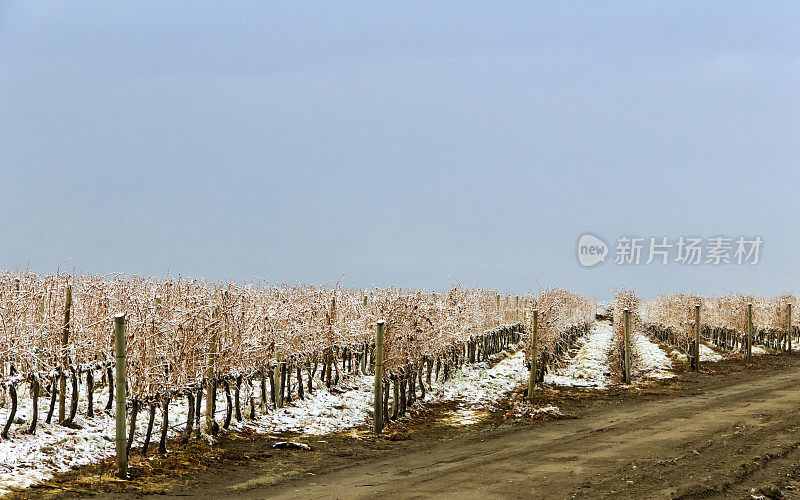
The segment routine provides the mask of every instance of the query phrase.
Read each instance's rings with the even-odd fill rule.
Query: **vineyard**
[[[61,471],[112,456],[120,421],[115,418],[115,404],[123,403],[126,454],[168,453],[168,448],[200,438],[212,442],[217,434],[246,428],[265,433],[279,430],[301,434],[322,434],[376,424],[375,432],[405,419],[410,410],[430,401],[461,398],[465,409],[493,403],[526,384],[529,392],[543,385],[600,388],[674,376],[674,369],[684,358],[690,369],[699,369],[701,362],[795,349],[798,330],[791,322],[792,295],[767,298],[736,294],[715,298],[681,294],[645,301],[628,289],[615,293],[613,303],[601,311],[595,301],[561,289],[548,289],[532,295],[514,296],[456,286],[442,293],[394,288],[360,289],[257,283],[209,283],[185,278],[159,279],[121,276],[39,275],[29,272],[6,272],[0,275],[0,458],[0,480],[12,486],[26,486]],[[115,317],[124,330],[125,380],[116,380]]]
[[[375,365],[375,322],[386,322],[382,370],[384,423],[404,416],[407,407],[424,398],[434,384],[446,384],[463,365],[484,363],[503,351],[515,351],[531,340],[525,322],[532,309],[542,311],[537,346],[545,367],[563,357],[569,343],[594,320],[594,302],[562,290],[547,290],[536,296],[502,297],[495,292],[455,287],[443,294],[395,289],[354,290],[293,285],[206,283],[188,279],[162,280],[139,278],[53,275],[41,276],[31,273],[4,273],[0,279],[2,395],[3,440],[19,440],[36,434],[40,422],[73,428],[81,413],[84,428],[109,415],[115,403],[114,356],[114,315],[124,313],[126,348],[125,404],[127,409],[128,453],[135,442],[145,455],[157,440],[158,452],[166,452],[167,438],[179,431],[181,441],[213,435],[230,428],[233,418],[238,423],[289,406],[294,401],[314,398],[316,391],[341,392],[343,384],[371,374]],[[24,406],[27,420],[20,422],[17,409]],[[182,426],[173,425],[176,410],[184,422]]]
[[[653,336],[673,345],[692,360],[698,355],[694,351],[697,322],[695,316],[699,314],[699,336],[701,341],[709,342],[722,351],[741,352],[748,356],[755,350],[765,347],[775,351],[791,351],[798,332],[790,317],[797,298],[788,294],[770,298],[733,294],[720,297],[702,297],[685,294],[658,297],[655,301],[643,303],[636,311],[642,318],[643,328]]]

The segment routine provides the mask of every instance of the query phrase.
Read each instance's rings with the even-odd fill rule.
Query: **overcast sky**
[[[0,267],[55,272],[58,267],[93,273],[166,274],[239,281],[256,276],[276,282],[334,283],[345,272],[344,285],[445,288],[455,280],[474,286],[519,292],[557,286],[604,298],[610,290],[624,285],[647,296],[679,290],[718,295],[733,290],[771,294],[800,290],[800,6],[795,2],[483,2],[213,2],[0,2]],[[764,240],[757,265],[614,264],[616,238],[622,237],[759,236]],[[578,264],[576,242],[585,231],[601,236],[611,247],[607,261],[587,270]]]

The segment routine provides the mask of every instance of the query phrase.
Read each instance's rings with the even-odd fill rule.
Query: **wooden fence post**
[[[694,367],[695,371],[700,372],[700,305],[695,305],[695,335],[694,358]]]
[[[750,361],[752,354],[752,303],[748,303],[747,310],[747,324],[746,347],[746,360]]]
[[[127,479],[127,471],[128,461],[126,441],[126,348],[125,321],[125,315],[121,313],[114,316],[116,376],[116,461],[118,469],[118,477],[122,479]]]
[[[624,378],[624,383],[631,384],[630,348],[630,332],[629,330],[630,326],[629,321],[630,313],[629,309],[624,309],[624,354],[623,358]]]
[[[528,399],[533,402],[533,394],[537,380],[537,365],[538,351],[537,347],[538,339],[538,309],[533,309],[531,340],[530,369],[528,385]]]
[[[62,332],[61,344],[62,352],[62,376],[60,377],[59,392],[59,415],[58,419],[59,423],[64,423],[65,419],[66,389],[66,373],[69,361],[67,350],[70,332],[69,328],[72,300],[72,290],[71,285],[67,285],[66,290],[66,297],[64,315],[64,322]]]
[[[385,322],[382,320],[377,322],[376,337],[375,367],[374,386],[374,432],[376,435],[382,433],[383,423],[383,342]]]
[[[788,347],[788,351],[791,355],[792,349],[792,304],[788,302],[787,307],[787,333]]]

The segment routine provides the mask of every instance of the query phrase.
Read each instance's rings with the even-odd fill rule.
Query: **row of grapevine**
[[[214,415],[217,389],[224,391],[226,407],[222,428],[245,415],[278,407],[313,390],[315,377],[330,389],[347,374],[368,374],[373,368],[375,351],[374,326],[380,318],[386,321],[383,372],[385,394],[394,393],[393,412],[386,406],[387,420],[402,413],[419,392],[422,398],[433,374],[444,381],[462,364],[482,361],[529,338],[525,327],[531,309],[538,307],[545,319],[538,340],[539,352],[559,354],[564,348],[569,327],[582,323],[587,326],[594,314],[594,302],[561,290],[549,290],[535,296],[501,297],[495,292],[455,286],[443,294],[393,288],[368,290],[259,283],[210,283],[189,279],[155,279],[138,277],[74,275],[39,275],[29,272],[3,272],[0,277],[0,382],[5,390],[2,402],[12,405],[3,433],[5,438],[14,419],[18,386],[27,382],[35,408],[40,395],[50,400],[42,406],[50,423],[58,406],[58,423],[71,424],[84,385],[90,417],[95,404],[92,400],[98,386],[108,387],[108,398],[100,402],[109,410],[113,404],[113,316],[120,311],[126,314],[127,368],[126,393],[133,435],[139,410],[149,409],[146,443],[150,438],[157,407],[164,414],[160,446],[163,452],[170,401],[184,399],[188,407],[185,437],[200,434],[203,393],[209,394],[205,415],[209,434],[219,430]],[[28,432],[35,433],[37,410],[27,425]]]
[[[790,350],[792,337],[798,336],[797,326],[788,322],[788,306],[796,305],[796,297],[786,294],[771,298],[740,294],[730,294],[719,297],[703,297],[689,294],[663,295],[654,301],[645,302],[641,307],[645,330],[650,334],[672,345],[691,356],[694,336],[696,306],[700,306],[700,331],[702,339],[711,343],[720,349],[737,351],[747,349],[748,308],[751,312],[750,317],[754,345],[763,345],[775,350]]]
[[[525,310],[537,309],[538,313],[537,351],[537,372],[534,377],[538,384],[543,383],[545,373],[564,360],[565,355],[575,340],[587,333],[594,322],[597,308],[595,299],[588,300],[577,294],[561,289],[555,288],[544,290],[534,297],[526,298]],[[531,360],[530,355],[533,351],[531,344],[532,336],[526,338],[526,365],[530,371]]]

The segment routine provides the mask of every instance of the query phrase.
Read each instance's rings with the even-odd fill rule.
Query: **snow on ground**
[[[634,368],[635,372],[634,375],[642,375],[648,378],[670,378],[674,376],[672,369],[672,363],[669,357],[660,346],[649,339],[646,335],[637,332],[633,336],[632,341],[634,350],[638,353],[638,364]]]
[[[452,379],[444,384],[434,383],[431,393],[431,401],[458,401],[457,409],[448,414],[444,421],[453,425],[467,425],[477,423],[489,414],[484,410],[491,409],[493,403],[500,401],[504,395],[511,391],[528,378],[528,371],[524,365],[524,352],[521,344],[512,347],[512,352],[517,352],[503,359],[490,368],[485,362],[476,363],[472,365],[464,365],[462,371],[455,373]]]
[[[30,420],[32,402],[27,389],[27,384],[21,384],[17,387],[18,393],[18,406],[14,422],[25,422],[12,424],[8,439],[0,441],[0,495],[8,493],[10,487],[25,487],[48,479],[53,473],[70,470],[71,468],[95,462],[114,454],[115,423],[113,417],[98,409],[103,407],[107,396],[98,394],[95,398],[95,417],[91,419],[85,417],[87,407],[85,399],[79,402],[78,412],[74,422],[82,429],[72,429],[60,425],[44,423],[49,405],[49,398],[39,398],[39,422],[34,436],[25,434]],[[0,426],[5,425],[10,409],[6,407],[0,409]],[[58,408],[54,411],[53,421],[57,420]],[[69,398],[66,405],[69,413]]]
[[[82,396],[75,422],[81,429],[71,429],[59,425],[43,423],[49,402],[49,398],[39,398],[39,424],[35,436],[24,434],[30,415],[32,401],[23,385],[18,386],[19,402],[15,420],[22,423],[13,424],[8,440],[0,440],[0,496],[14,488],[23,488],[50,478],[53,474],[91,463],[95,463],[115,454],[115,424],[113,413],[100,410],[107,400],[107,389],[98,387],[95,396],[95,418],[86,417],[85,386],[79,388]],[[233,417],[230,430],[249,429],[265,434],[287,432],[295,432],[307,435],[319,435],[351,429],[367,424],[372,415],[374,376],[345,377],[335,393],[329,392],[316,378],[314,395],[305,392],[305,400],[299,400],[293,390],[293,401],[283,408],[270,410],[266,415],[256,405],[256,419],[238,422]],[[458,407],[450,416],[454,425],[464,425],[478,422],[486,415],[485,410],[527,378],[522,350],[490,367],[484,363],[465,365],[462,371],[456,371],[447,383],[434,382],[424,401],[458,401]],[[186,398],[173,398],[169,409],[170,437],[176,437],[184,428],[188,410]],[[139,410],[134,447],[141,446],[148,416],[147,408]],[[155,454],[163,416],[158,409],[151,441],[151,453]],[[217,420],[221,426],[225,411],[224,391],[217,390]],[[249,410],[245,403],[252,389],[243,383],[242,412],[247,417]],[[0,427],[5,424],[9,409],[4,407],[0,409]]]
[[[613,302],[609,301],[603,301],[601,302],[597,302],[596,309],[596,314],[599,315],[609,317],[613,316]]]
[[[444,384],[434,383],[431,399],[435,401],[445,401],[452,400],[463,401],[464,407],[479,408],[497,401],[506,393],[514,389],[518,384],[527,379],[528,373],[524,365],[524,350],[518,350],[515,354],[511,355],[500,361],[491,368],[484,362],[464,366],[461,372],[456,372],[453,377]]]
[[[8,440],[0,440],[0,495],[7,493],[11,487],[26,487],[50,478],[54,473],[67,471],[79,466],[100,461],[115,454],[115,420],[112,413],[102,410],[107,399],[107,389],[95,394],[95,418],[86,417],[85,387],[80,387],[81,398],[75,421],[80,430],[53,424],[44,424],[50,398],[39,398],[39,424],[34,436],[25,434],[30,418],[32,400],[20,384],[17,411],[12,429]],[[346,391],[341,394],[330,393],[315,379],[316,390],[312,396],[305,392],[305,400],[298,400],[296,390],[291,405],[264,414],[256,406],[256,419],[237,422],[234,415],[230,426],[231,430],[250,429],[265,433],[294,432],[317,435],[348,429],[366,423],[371,413],[373,376],[351,377],[337,388]],[[169,408],[170,437],[176,437],[184,429],[188,411],[186,397],[174,398]],[[149,409],[139,409],[134,447],[143,444]],[[151,453],[155,453],[161,429],[162,413],[157,409],[150,449]],[[226,405],[223,390],[217,390],[217,421],[222,426]],[[250,389],[243,384],[242,413],[246,416],[250,410],[245,404]],[[10,408],[0,408],[0,426],[5,424]],[[68,410],[71,395],[67,393]],[[203,414],[200,425],[206,421]]]
[[[528,383],[529,372],[524,364],[524,352],[521,344],[512,349],[515,353],[505,358],[489,369],[484,362],[466,367],[445,385],[434,386],[432,400],[437,401],[459,401],[456,410],[450,412],[441,420],[447,424],[457,426],[478,423],[489,415],[488,410],[492,409],[493,404],[502,400],[505,395],[523,383]],[[523,415],[557,418],[562,416],[559,408],[552,406],[532,408],[525,402],[524,407],[517,412],[519,417]]]
[[[272,409],[268,414],[262,414],[257,410],[257,418],[253,421],[246,420],[236,426],[232,425],[232,429],[247,428],[261,433],[292,432],[309,435],[321,435],[344,430],[366,423],[372,412],[374,375],[351,377],[336,389],[346,391],[340,394],[330,392],[322,386],[316,388],[312,396],[306,391],[304,400],[298,400],[295,392],[291,405],[278,409]]]
[[[551,405],[547,405],[549,406],[542,407],[535,409],[535,413],[547,415],[551,417],[560,417],[564,416],[561,411],[558,407]]]
[[[720,361],[725,359],[725,356],[720,354],[710,347],[701,342],[700,347],[700,362],[715,362]]]
[[[673,358],[677,361],[682,362],[686,362],[687,358],[685,353],[681,353],[675,346],[664,343],[664,347],[669,357]]]
[[[706,362],[718,362],[729,358],[742,357],[745,353],[744,349],[740,350],[718,352],[713,348],[701,341],[700,356],[701,363]],[[682,353],[672,346],[666,346],[670,351],[670,355],[680,361],[686,362],[687,358],[686,354]],[[758,345],[754,345],[752,349],[752,355],[759,355],[768,354],[770,351],[763,346]]]
[[[706,362],[717,362],[726,359],[726,356],[716,351],[711,347],[702,342],[701,341],[700,358],[701,363]],[[669,355],[679,361],[683,362],[687,362],[687,355],[679,351],[673,346],[666,345],[666,348],[669,349]]]
[[[586,386],[602,388],[607,386],[611,382],[611,378],[605,374],[611,371],[608,365],[609,352],[612,346],[613,332],[611,324],[607,322],[596,322],[593,328],[589,334],[578,340],[579,351],[575,357],[568,361],[566,365],[557,369],[552,373],[545,374],[545,383],[567,386]]]

